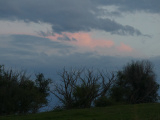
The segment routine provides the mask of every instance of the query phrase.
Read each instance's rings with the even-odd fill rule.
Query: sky
[[[83,67],[85,66],[90,67],[112,69],[118,69],[128,62],[132,60],[149,59],[155,66],[157,74],[160,70],[160,0],[0,0],[0,64],[4,64],[6,66],[19,69],[26,69],[32,72],[42,72],[46,74],[46,76],[53,77],[56,75],[56,71],[60,70],[64,67]]]

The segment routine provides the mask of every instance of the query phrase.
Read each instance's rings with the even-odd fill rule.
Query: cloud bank
[[[144,47],[144,52],[152,43],[152,39],[144,37],[143,29],[148,29],[148,33],[156,27],[156,38],[154,38],[157,43],[159,37],[157,34],[159,29],[158,27],[159,17],[157,17],[157,22],[150,31],[146,25],[146,24],[151,22],[147,22],[139,27],[141,23],[136,24],[138,17],[133,19],[133,24],[127,23],[128,17],[123,23],[116,18],[124,18],[123,14],[132,14],[133,16],[138,12],[160,15],[160,0],[0,0],[0,22],[2,27],[0,31],[0,51],[1,63],[6,64],[15,64],[19,66],[34,67],[39,71],[43,70],[43,68],[51,70],[51,68],[55,67],[57,68],[65,66],[83,65],[84,66],[103,66],[107,64],[114,66],[115,65],[120,64],[130,59],[129,57],[121,59],[122,56],[134,56],[135,49],[140,51]],[[138,42],[146,40],[146,45],[142,43]],[[147,19],[145,17],[141,20],[142,22]],[[8,26],[6,30],[4,30],[4,26]],[[151,39],[149,43],[147,43],[147,39]],[[96,34],[93,38],[93,31]]]
[[[141,9],[150,11],[154,12],[158,12],[158,8],[150,6],[148,5],[153,5],[148,2],[152,0],[147,0],[144,5],[141,5],[145,2],[138,3],[138,0],[134,2],[133,2],[129,0],[130,2],[122,0],[104,1],[87,0],[83,1],[79,0],[44,0],[13,0],[1,0],[0,3],[0,19],[5,20],[23,20],[26,22],[32,21],[33,22],[41,22],[48,23],[52,25],[53,32],[57,33],[68,32],[72,32],[70,33],[85,31],[87,32],[96,29],[96,30],[100,30],[108,32],[112,34],[127,35],[142,35],[141,31],[131,26],[127,25],[122,25],[109,18],[102,19],[99,16],[103,11],[97,8],[103,4],[108,6],[109,5],[115,5],[119,7],[118,12],[126,10],[126,11],[141,10]],[[154,2],[154,4],[156,3],[158,2]],[[111,14],[115,14],[115,11],[114,13]],[[134,7],[131,6],[133,5]]]

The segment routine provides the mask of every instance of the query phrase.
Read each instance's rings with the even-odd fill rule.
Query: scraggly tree
[[[74,100],[74,106],[80,108],[85,108],[90,107],[93,101],[97,96],[98,98],[98,94],[100,86],[98,83],[100,79],[100,76],[91,69],[88,69],[83,72],[83,76],[82,73],[79,77],[79,84],[75,86],[75,88],[73,92]]]
[[[69,69],[71,70],[69,71],[67,71],[64,67],[63,71],[58,73],[58,74],[60,77],[61,78],[59,82],[58,80],[58,83],[53,83],[53,90],[50,92],[52,93],[60,100],[66,109],[74,108],[73,107],[73,101],[74,103],[73,95],[73,91],[77,83],[78,78],[82,71],[80,70]]]
[[[86,69],[80,77],[80,81],[81,83],[79,86],[78,84],[75,90],[74,88],[74,92],[73,94],[75,98],[75,101],[76,107],[84,108],[91,107],[91,106],[95,100],[101,100],[101,98],[108,97],[109,91],[111,87],[115,80],[115,77],[113,72],[103,71],[97,71],[93,69]],[[107,102],[109,101],[105,101]],[[106,104],[108,103],[104,103]]]
[[[51,91],[63,104],[64,107],[68,109],[73,108],[82,108],[91,107],[91,105],[95,99],[101,96],[105,96],[111,86],[111,84],[113,84],[114,79],[114,75],[111,75],[112,78],[109,78],[109,76],[103,72],[99,72],[92,69],[75,69],[67,70],[64,68],[62,73],[59,74],[61,78],[61,80],[59,83],[55,84],[54,85],[54,90]]]
[[[157,91],[158,91],[159,86],[155,78],[155,73],[154,73],[152,64],[148,61],[135,61],[137,62],[132,61],[132,62],[127,64],[121,71],[118,71],[117,76],[116,84],[112,87],[111,94],[112,98],[116,101],[119,102],[119,101],[123,102],[132,103],[144,103],[153,102],[157,101],[158,97]]]

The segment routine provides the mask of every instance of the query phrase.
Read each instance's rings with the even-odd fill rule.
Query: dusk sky
[[[43,72],[50,76],[54,71],[62,69],[64,66],[69,67],[82,67],[86,66],[99,68],[104,67],[108,69],[117,68],[124,65],[129,61],[135,59],[146,59],[150,60],[154,63],[156,70],[160,70],[160,0],[0,0],[0,63],[10,67],[25,69],[36,72]]]

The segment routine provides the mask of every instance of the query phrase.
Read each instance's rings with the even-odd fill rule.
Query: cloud
[[[76,0],[44,0],[14,0],[15,1],[9,0],[1,0],[0,3],[0,19],[15,20],[24,20],[25,22],[34,21],[32,22],[37,22],[42,21],[40,22],[48,23],[52,25],[53,32],[57,33],[68,32],[75,33],[73,32],[90,31],[93,29],[96,29],[101,30],[112,33],[113,34],[126,35],[141,35],[142,33],[138,30],[131,26],[125,26],[118,23],[113,20],[109,19],[110,18],[102,19],[98,18],[98,15],[100,11],[97,7],[99,6],[100,2],[94,2],[91,0],[87,0],[83,1],[79,0],[75,1]],[[44,34],[43,32],[40,34]]]
[[[95,53],[92,52],[80,53],[77,52],[73,54],[60,56],[56,54],[53,54],[49,56],[45,54],[38,54],[40,55],[34,54],[30,55],[30,57],[28,57],[27,58],[26,53],[16,53],[16,54],[10,51],[7,52],[12,54],[12,56],[9,55],[5,56],[1,56],[1,64],[4,64],[10,67],[13,67],[24,68],[30,71],[35,72],[41,72],[45,73],[46,76],[46,73],[48,77],[50,75],[54,78],[52,75],[56,74],[56,71],[62,70],[62,69],[64,66],[68,68],[73,67],[79,67],[77,68],[84,67],[93,67],[96,69],[105,68],[109,70],[116,70],[126,62],[124,61],[127,61],[131,58],[127,57],[124,60],[124,58],[108,56],[95,56]],[[1,55],[1,51],[0,53]]]
[[[73,38],[77,40],[78,41],[74,41],[71,43],[79,46],[83,46],[81,47],[85,46],[89,48],[102,47],[108,47],[109,48],[113,46],[114,44],[115,43],[111,40],[96,39],[93,39],[88,33],[81,32],[77,33],[68,33],[67,35],[71,38]]]
[[[17,20],[13,21],[5,20],[0,20],[0,25],[1,27],[0,31],[0,35],[15,34],[20,34],[25,35],[23,34],[30,35],[38,35],[36,34],[43,36],[49,35],[53,35],[52,29],[50,24],[48,24],[40,22],[37,23],[33,22],[26,22],[23,20]]]
[[[56,39],[62,41],[66,41],[77,40],[75,39],[70,39],[67,35],[63,35],[63,37],[59,37]]]
[[[40,69],[39,72],[40,72],[42,68],[42,72],[44,67],[45,71],[48,67],[49,70],[62,68],[65,66],[96,66],[96,67],[100,66],[104,66],[102,63],[104,64],[106,61],[114,59],[114,57],[100,56],[97,54],[95,54],[95,51],[85,51],[84,53],[80,51],[74,47],[68,44],[65,44],[61,42],[56,41],[52,41],[46,38],[36,37],[38,36],[20,35],[10,35],[8,36],[0,35],[0,50],[1,62],[0,64],[4,64],[8,65],[22,67],[32,69],[34,66],[34,69]],[[79,36],[86,34],[85,38],[87,38],[92,41],[91,44],[95,47],[96,47],[94,41],[95,40],[92,40],[90,35],[86,33],[74,34],[68,33],[69,38],[73,37],[78,40],[83,39],[83,37],[79,38]],[[112,46],[112,42],[106,42],[106,45],[103,46],[106,46],[110,47]],[[103,44],[99,43],[99,46],[100,45],[104,44],[106,40],[97,40],[97,42],[99,41]],[[67,42],[71,42],[73,41],[69,41]]]
[[[50,39],[34,36],[28,35],[11,35],[7,36],[1,35],[0,38],[0,54],[1,56],[5,56],[9,58],[9,57],[18,56],[15,58],[24,59],[32,59],[32,57],[42,56],[47,55],[45,56],[50,56],[54,54],[58,55],[62,55],[69,54],[72,49],[75,47],[61,43],[55,41],[51,41]],[[14,57],[13,59],[15,59]]]
[[[92,33],[82,32],[72,33],[64,32],[60,34],[54,34],[54,36],[47,36],[46,38],[50,39],[51,41],[62,42],[62,43],[67,45],[74,46],[75,48],[72,52],[71,54],[78,53],[93,52],[94,54],[94,56],[100,55],[102,56],[104,55],[109,56],[107,55],[113,56],[117,56],[115,55],[122,56],[133,56],[137,57],[140,56],[140,53],[133,49],[135,48],[130,46],[125,44],[126,43],[122,43],[119,45],[116,44],[114,40],[110,39],[93,38]],[[58,38],[63,38],[63,40],[62,40]]]
[[[125,52],[132,52],[133,50],[131,47],[123,43],[120,43],[122,44],[118,47],[116,48],[120,51]]]
[[[89,33],[85,33],[81,32],[83,33],[65,33],[64,36],[68,36],[66,37],[70,39],[75,39],[77,40],[65,41],[61,42],[61,40],[57,40],[56,37],[58,38],[61,36],[63,37],[63,34],[57,34],[57,36],[52,39],[47,38],[28,35],[0,35],[0,48],[1,64],[10,64],[14,65],[15,64],[24,67],[24,66],[28,68],[30,66],[32,69],[32,66],[36,66],[37,70],[40,66],[42,66],[46,69],[45,65],[49,67],[50,66],[61,66],[59,67],[68,66],[72,66],[76,65],[83,66],[87,65],[91,66],[93,65],[97,65],[97,67],[101,64],[103,64],[99,61],[106,61],[108,52],[107,51],[111,51],[110,54],[108,55],[115,56],[115,52],[117,54],[121,54],[115,47],[114,42],[111,40],[99,39],[93,39]],[[127,45],[123,45],[119,48],[122,50],[128,50],[128,49]],[[98,52],[102,52],[97,49],[98,48],[102,48],[105,52],[105,56],[104,56]],[[100,59],[105,58],[102,60]],[[113,49],[114,52],[112,52]]]
[[[160,1],[158,0],[104,0],[106,1],[102,0],[91,0],[93,1],[97,4],[104,6],[107,5],[105,6],[109,6],[113,5],[117,6],[119,11],[124,12],[129,12],[142,11],[154,13],[158,13],[159,15],[160,11]]]
[[[45,37],[49,36],[53,36],[55,34],[53,32],[48,30],[48,31],[45,32],[43,31],[36,32],[38,33],[38,35]]]
[[[125,30],[120,29],[116,31],[110,32],[113,34],[126,35],[142,35],[142,33],[138,30],[133,28],[134,27],[132,27],[128,25],[126,25],[123,29]],[[143,35],[143,36],[147,36],[145,35]]]
[[[114,42],[112,40],[96,39],[92,38],[90,34],[88,33],[82,32],[72,33],[66,32],[61,33],[63,34],[56,34],[53,36],[47,36],[46,38],[50,39],[54,41],[62,41],[62,40],[68,44],[73,45],[75,46],[84,48],[85,47],[91,50],[95,50],[96,47],[100,47],[104,48],[105,47],[109,48],[113,46],[114,46]]]

